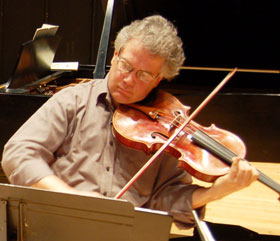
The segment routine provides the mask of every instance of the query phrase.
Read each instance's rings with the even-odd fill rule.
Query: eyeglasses
[[[137,70],[136,73],[137,78],[141,81],[145,83],[148,83],[153,81],[160,75],[158,74],[154,75],[146,71],[142,70]],[[134,67],[125,59],[118,56],[117,57],[117,66],[120,71],[124,73],[129,73],[133,71],[134,69]]]

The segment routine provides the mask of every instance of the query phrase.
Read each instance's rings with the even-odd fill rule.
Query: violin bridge
[[[170,125],[169,131],[173,130],[175,128],[179,127],[183,120],[183,116],[182,118],[181,114],[180,114],[176,116],[173,120]]]

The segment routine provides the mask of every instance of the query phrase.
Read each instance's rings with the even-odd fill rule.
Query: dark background
[[[182,37],[187,58],[185,64],[187,66],[246,68],[279,70],[279,21],[280,2],[276,0],[261,1],[245,0],[206,0],[202,1],[196,0],[155,0],[151,1],[133,0],[116,0],[112,29],[112,40],[119,29],[124,25],[135,19],[144,17],[153,14],[160,14],[168,18],[178,27],[179,35]],[[94,64],[96,58],[103,21],[104,13],[103,5],[101,0],[85,0],[81,1],[69,0],[26,0],[22,1],[12,0],[0,0],[0,83],[6,82],[14,67],[21,43],[31,40],[36,29],[44,23],[60,25],[59,34],[63,38],[57,52],[55,61],[78,61],[82,64]],[[241,87],[271,87],[266,83],[259,83],[250,78],[237,84]],[[271,85],[279,87],[279,79],[273,75],[266,77]],[[206,79],[194,76],[195,83],[200,80],[200,86],[212,80],[211,76]],[[264,76],[259,77],[262,81]],[[110,59],[111,50],[108,59]]]

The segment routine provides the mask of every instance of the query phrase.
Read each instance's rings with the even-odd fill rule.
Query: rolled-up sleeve
[[[59,92],[52,97],[24,123],[20,129],[15,133],[5,145],[2,160],[2,167],[9,180],[12,184],[28,186],[38,181],[44,177],[53,174],[53,172],[50,167],[51,163],[55,160],[54,154],[53,154],[62,143],[67,132],[67,123],[73,114],[73,110],[72,105],[76,105],[71,92],[65,91]]]

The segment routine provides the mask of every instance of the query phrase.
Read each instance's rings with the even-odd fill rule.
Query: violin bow
[[[143,166],[130,180],[120,191],[114,198],[117,199],[121,198],[126,191],[135,183],[138,179],[152,164],[158,157],[170,144],[177,136],[186,126],[208,103],[232,77],[235,73],[236,73],[237,69],[236,67],[232,72],[228,73],[227,75],[216,87],[203,101],[192,113],[184,122],[173,134],[155,153]]]

